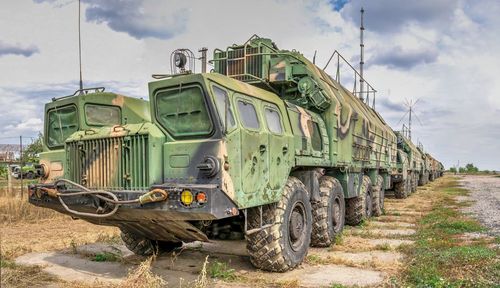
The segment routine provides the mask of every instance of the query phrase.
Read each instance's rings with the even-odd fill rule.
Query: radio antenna
[[[364,101],[364,94],[363,96],[364,90],[364,80],[363,76],[364,56],[364,44],[363,33],[365,29],[364,26],[364,11],[363,6],[360,11],[361,12],[360,39],[360,80],[359,78],[360,86],[360,97],[361,101]]]
[[[78,29],[79,49],[79,84],[80,94],[84,93],[83,92],[82,70],[81,49],[81,0],[79,0],[78,3]]]

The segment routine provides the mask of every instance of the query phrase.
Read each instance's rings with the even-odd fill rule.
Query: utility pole
[[[23,144],[22,137],[21,135],[20,138],[20,176],[21,194],[21,198],[23,198],[23,166],[24,168],[23,161],[23,149],[22,142]]]
[[[364,10],[362,7],[360,11],[361,12],[361,16],[360,35],[360,80],[359,78],[360,86],[360,97],[361,101],[364,101],[364,94],[363,96],[364,90],[364,80],[363,76],[364,56],[364,48],[363,33],[365,28],[364,27]]]

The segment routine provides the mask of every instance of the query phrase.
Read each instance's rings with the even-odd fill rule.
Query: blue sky
[[[500,82],[496,79],[500,65],[500,2],[493,0],[432,0],[410,1],[388,0],[302,0],[219,1],[216,6],[212,1],[82,0],[83,73],[86,86],[106,86],[108,90],[147,99],[147,84],[153,73],[169,73],[169,54],[176,48],[189,48],[195,51],[204,46],[211,50],[242,42],[254,34],[272,38],[281,49],[298,49],[309,58],[318,50],[317,62],[322,66],[335,49],[356,63],[359,58],[359,11],[362,5],[365,10],[366,79],[378,90],[377,108],[392,127],[400,128],[399,121],[405,112],[404,101],[420,99],[415,109],[422,123],[414,122],[413,138],[422,142],[425,148],[449,167],[459,161],[463,163],[472,162],[481,168],[500,170],[500,125],[497,119],[500,114]],[[42,127],[43,105],[53,97],[72,94],[78,85],[77,0],[21,0],[6,2],[0,12],[0,112],[3,116],[0,121],[0,143],[16,143],[18,135],[35,136]]]

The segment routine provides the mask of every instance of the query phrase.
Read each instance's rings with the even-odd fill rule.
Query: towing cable
[[[115,214],[121,205],[134,204],[141,204],[163,201],[167,199],[168,195],[166,191],[161,189],[154,189],[136,199],[130,200],[119,200],[115,194],[109,191],[97,190],[91,190],[86,187],[72,181],[65,179],[60,179],[54,182],[55,188],[60,184],[65,183],[80,189],[84,191],[62,193],[55,189],[44,187],[40,187],[39,189],[47,193],[50,197],[57,198],[60,202],[64,209],[70,213],[80,216],[100,218],[103,218],[111,216]],[[63,197],[81,196],[84,195],[90,195],[102,200],[115,206],[113,208],[110,212],[101,214],[95,213],[80,212],[72,209],[64,202]],[[110,198],[103,196],[102,194],[109,196]]]

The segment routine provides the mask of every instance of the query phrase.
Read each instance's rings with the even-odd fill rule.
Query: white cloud
[[[128,2],[136,10],[112,9],[113,2],[102,3],[89,0],[82,3],[84,8],[98,7],[82,25],[84,82],[90,85],[104,83],[123,93],[130,93],[136,96],[147,96],[147,84],[152,73],[169,73],[169,55],[175,48],[189,48],[196,52],[199,47],[222,48],[244,41],[253,34],[271,38],[283,49],[297,49],[310,58],[318,50],[317,63],[321,68],[336,48],[348,59],[358,59],[359,51],[358,7],[363,4],[366,11],[366,78],[379,91],[377,108],[394,128],[403,113],[397,109],[405,99],[422,99],[415,108],[424,125],[414,124],[414,139],[419,139],[430,152],[449,166],[459,160],[473,162],[481,168],[500,170],[500,154],[497,150],[500,128],[496,118],[500,111],[500,81],[496,80],[500,66],[499,3],[494,0],[469,1],[461,0],[403,2],[394,0],[372,1],[352,0],[339,12],[335,11],[330,1],[323,0],[305,1],[284,0],[266,1],[218,1],[216,6],[212,1],[152,1]],[[36,45],[40,51],[35,57],[0,57],[0,99],[8,108],[0,108],[0,113],[8,113],[0,121],[1,127],[36,127],[35,119],[42,120],[43,102],[59,93],[69,94],[76,88],[78,73],[76,2],[66,0],[37,3],[25,0],[8,2],[9,9],[0,9],[0,41],[7,43],[24,43]],[[30,89],[44,96],[36,97],[25,91]],[[50,90],[54,83],[62,83],[60,89]],[[15,116],[18,122],[7,120]]]

